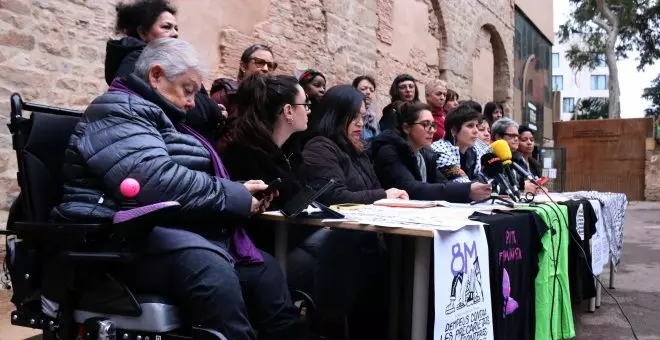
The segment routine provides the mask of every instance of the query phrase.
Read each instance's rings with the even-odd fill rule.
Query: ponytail
[[[411,126],[414,124],[419,117],[419,113],[424,110],[431,111],[431,107],[427,104],[420,102],[415,102],[411,103],[404,103],[398,108],[396,131],[401,137],[407,137],[403,130],[404,124]]]
[[[294,104],[299,90],[296,77],[282,75],[274,76],[255,74],[245,79],[240,85],[238,91],[238,116],[230,130],[235,141],[254,145],[263,149],[268,149],[273,146],[272,137],[273,129],[285,104]]]

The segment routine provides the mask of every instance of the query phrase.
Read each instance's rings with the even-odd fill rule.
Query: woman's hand
[[[410,199],[406,191],[394,188],[393,188],[386,190],[387,199],[400,199],[406,200]]]
[[[228,112],[224,105],[220,104],[217,104],[221,112],[221,114],[225,120],[228,116]]]
[[[257,200],[257,199],[253,197],[252,199],[251,212],[252,215],[260,214],[266,211],[270,204],[272,200],[272,196],[268,196],[261,200]]]
[[[525,187],[524,188],[525,193],[532,193],[535,195],[536,195],[542,192],[538,185],[535,184],[528,180],[527,179],[524,183]]]
[[[250,193],[254,195],[254,194],[267,189],[268,185],[263,182],[264,181],[258,180],[250,180],[243,183],[243,184],[250,192]]]

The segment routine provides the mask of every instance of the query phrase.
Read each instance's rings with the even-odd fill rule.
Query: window
[[[555,68],[559,68],[559,53],[552,53],[552,67]]]
[[[560,76],[552,76],[552,85],[553,91],[562,91],[563,89],[563,76],[559,75]]]
[[[597,67],[607,67],[605,55],[601,54],[598,58],[599,62],[598,61]]]
[[[563,112],[573,112],[575,104],[575,98],[571,97],[565,97],[567,98],[563,98]]]
[[[606,90],[608,87],[608,76],[606,75],[592,75],[591,78],[591,90]]]

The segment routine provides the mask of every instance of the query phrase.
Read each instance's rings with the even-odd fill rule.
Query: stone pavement
[[[654,339],[660,340],[660,285],[656,284],[660,281],[660,203],[644,202],[634,202],[629,205],[626,217],[624,232],[624,241],[621,263],[616,274],[615,287],[611,292],[617,299],[635,328],[639,339],[649,340]],[[577,339],[601,339],[616,340],[633,339],[632,334],[628,325],[612,298],[603,291],[601,307],[593,313],[587,313],[587,303],[574,308]],[[13,307],[9,301],[10,295],[8,291],[0,291],[0,340],[14,340],[25,339],[37,333],[30,330],[9,325],[9,315]],[[607,270],[600,276],[607,289],[609,275]]]

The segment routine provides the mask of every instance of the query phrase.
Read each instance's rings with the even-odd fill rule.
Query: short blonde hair
[[[426,94],[433,92],[434,89],[439,86],[443,86],[443,87],[447,88],[447,83],[443,80],[441,80],[437,79],[439,80],[434,80],[430,82],[426,83],[425,88],[425,93],[428,93]]]

